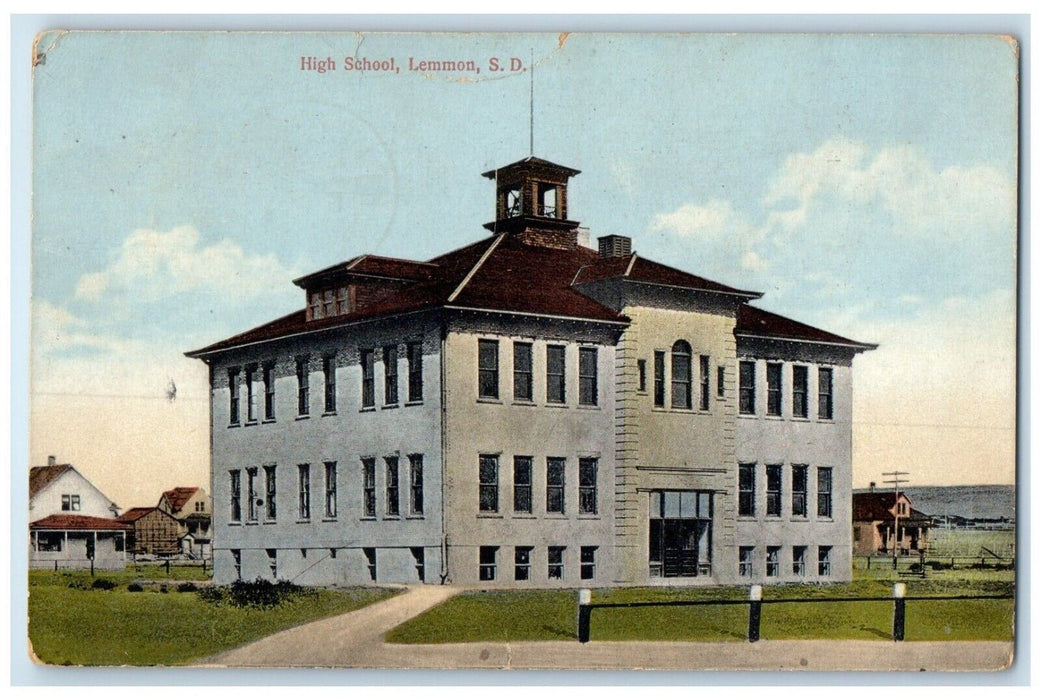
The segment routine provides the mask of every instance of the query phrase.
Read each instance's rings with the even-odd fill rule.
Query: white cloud
[[[769,264],[764,260],[754,251],[748,250],[743,256],[741,260],[741,267],[747,270],[759,272],[764,271],[769,267]]]
[[[210,246],[200,246],[200,233],[192,226],[181,226],[165,232],[148,229],[138,229],[132,232],[123,243],[114,262],[105,270],[82,275],[76,289],[76,298],[83,301],[98,301],[108,296],[117,296],[146,301],[166,299],[174,295],[191,292],[219,293],[226,300],[239,301],[263,295],[281,287],[296,273],[281,264],[274,255],[249,255],[235,242],[226,238]]]
[[[735,228],[744,228],[744,223],[735,220],[735,215],[730,202],[717,199],[713,199],[703,206],[684,204],[674,211],[666,214],[660,214],[655,217],[650,227],[651,231],[669,231],[685,237],[716,238],[728,233],[733,234]]]

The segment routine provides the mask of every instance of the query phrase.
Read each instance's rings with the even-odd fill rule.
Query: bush
[[[190,582],[181,582],[177,587],[177,591],[182,593],[187,592],[195,592],[199,589],[194,583]]]
[[[140,583],[133,582],[127,586],[128,592],[141,592],[144,590]]]
[[[163,584],[159,586],[159,592],[164,594],[169,592],[167,585]]]
[[[92,589],[111,590],[117,587],[118,584],[114,581],[102,578],[99,578],[94,580],[91,586]]]
[[[211,604],[219,605],[227,600],[227,588],[214,586],[199,589],[197,593],[200,599]]]

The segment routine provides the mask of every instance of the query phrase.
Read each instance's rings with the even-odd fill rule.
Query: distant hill
[[[1015,518],[1015,487],[1010,485],[978,485],[976,486],[933,486],[909,487],[902,489],[911,501],[914,508],[934,517],[941,517],[945,515],[955,515],[974,520],[978,519]],[[855,489],[858,494],[868,489]]]

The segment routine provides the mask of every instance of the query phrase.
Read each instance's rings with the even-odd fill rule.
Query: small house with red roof
[[[176,487],[162,493],[156,508],[172,516],[179,524],[178,538],[181,553],[194,558],[209,558],[211,551],[212,529],[212,501],[205,489],[191,485],[190,487]]]
[[[426,261],[361,255],[293,280],[303,293],[302,309],[187,354],[207,363],[211,385],[211,492],[214,498],[214,579],[219,583],[260,577],[310,584],[417,582],[507,587],[556,587],[849,581],[850,577],[852,362],[856,355],[873,347],[751,305],[763,295],[702,277],[637,254],[628,236],[603,235],[594,250],[570,212],[569,182],[580,171],[532,156],[483,174],[494,183],[494,216],[487,237]]]
[[[854,554],[860,556],[883,554],[917,555],[927,550],[929,529],[934,525],[932,518],[913,508],[910,500],[903,492],[873,491],[853,494],[853,526]]]
[[[129,526],[128,549],[133,555],[142,554],[166,557],[176,555],[181,551],[179,542],[181,526],[177,519],[165,511],[157,507],[136,507],[128,510],[117,519]]]

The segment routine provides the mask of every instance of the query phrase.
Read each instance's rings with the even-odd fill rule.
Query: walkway
[[[500,642],[424,645],[387,644],[382,638],[388,630],[457,594],[461,589],[445,586],[411,586],[405,593],[352,612],[290,629],[205,660],[204,665],[213,666],[282,668],[287,667],[482,669],[649,669],[670,670],[817,670],[938,671],[999,670],[1011,663],[1012,643],[996,642],[777,641],[715,643],[673,642]]]

